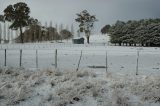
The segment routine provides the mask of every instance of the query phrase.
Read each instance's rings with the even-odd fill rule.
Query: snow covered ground
[[[87,44],[81,45],[77,44],[72,44],[71,41],[64,41],[64,43],[56,43],[12,44],[1,44],[0,47],[0,106],[68,106],[160,106],[160,47],[129,47],[109,46],[105,42],[108,38],[105,39],[106,35],[99,38],[96,36],[92,36],[91,40],[91,44]],[[56,48],[58,51],[58,67],[59,68],[55,69],[55,52]],[[136,71],[137,63],[137,50],[140,53],[138,65],[139,76],[135,75]],[[4,53],[5,48],[7,51],[7,67],[4,67]],[[20,49],[23,49],[22,56],[22,66],[23,67],[19,68]],[[80,56],[82,50],[82,57],[79,68],[79,71],[75,71],[78,65],[78,63]],[[38,70],[36,67],[36,50],[38,50]],[[108,73],[106,73],[106,51],[107,53],[107,57]]]
[[[44,43],[42,44],[26,44],[0,45],[0,67],[4,67],[4,49],[7,49],[7,66],[10,67],[19,67],[20,49],[24,50],[23,51],[22,56],[22,67],[27,68],[36,68],[36,50],[38,50],[38,68],[54,68],[55,60],[55,49],[59,50],[58,51],[58,68],[62,70],[66,69],[71,70],[75,70],[77,67],[80,56],[81,51],[82,49],[82,57],[80,65],[80,69],[85,69],[94,70],[93,66],[100,66],[104,67],[97,70],[105,71],[106,61],[106,52],[107,50],[108,66],[108,71],[111,72],[116,73],[120,73],[135,74],[136,70],[137,62],[137,51],[140,51],[140,55],[139,59],[138,68],[140,74],[160,74],[160,48],[154,47],[156,48],[138,47],[129,47],[109,46],[101,44],[94,44],[76,45],[65,43],[59,43],[61,44],[53,43]]]
[[[149,75],[151,76],[141,75],[137,76],[133,75],[123,74],[109,73],[101,75],[97,74],[93,71],[82,70],[78,71],[71,71],[65,70],[67,71],[53,70],[33,70],[4,68],[0,70],[0,106],[160,106],[160,75]]]

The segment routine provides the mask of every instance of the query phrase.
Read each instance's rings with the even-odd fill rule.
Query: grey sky
[[[50,22],[48,21],[53,21],[53,24],[58,23],[58,24],[62,23],[70,25],[73,23],[76,27],[77,25],[74,20],[77,16],[75,14],[85,9],[87,9],[91,14],[96,15],[99,21],[95,24],[96,31],[99,31],[104,25],[109,24],[115,23],[118,20],[123,20],[125,21],[135,19],[135,20],[145,18],[160,18],[160,0],[0,0],[0,14],[3,14],[3,10],[7,5],[21,1],[25,1],[29,6],[31,10],[31,16],[38,19],[44,23],[45,21]]]

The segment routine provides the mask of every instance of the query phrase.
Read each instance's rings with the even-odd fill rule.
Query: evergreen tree
[[[88,11],[86,10],[82,11],[82,12],[77,14],[78,18],[75,19],[75,21],[79,23],[79,28],[80,32],[84,32],[87,38],[87,43],[89,43],[89,39],[91,34],[91,31],[94,27],[94,22],[98,21],[97,20],[95,16],[94,15],[90,15]]]
[[[125,43],[130,46],[136,46],[137,44],[141,44],[143,46],[160,46],[160,19],[143,19],[141,20],[136,21],[134,20],[130,20],[126,22],[120,21],[118,21],[109,28],[108,33],[111,39],[111,43],[119,43],[120,46],[122,42],[124,44]]]
[[[20,31],[21,43],[23,43],[23,35],[22,28],[28,25],[29,19],[30,8],[28,7],[26,3],[20,2],[19,3],[15,3],[17,4],[7,6],[7,7],[4,11],[4,19],[7,21],[12,22],[12,24],[10,26],[11,29],[13,29],[17,30],[19,28]]]

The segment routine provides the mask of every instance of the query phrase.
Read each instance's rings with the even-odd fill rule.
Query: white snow
[[[4,49],[7,49],[7,66],[10,67],[19,67],[20,49],[22,49],[23,50],[22,55],[22,67],[27,68],[36,68],[36,50],[38,50],[38,68],[54,68],[55,60],[55,49],[59,50],[58,51],[58,68],[61,70],[67,69],[70,70],[75,70],[77,67],[80,56],[81,51],[82,49],[82,59],[80,65],[80,69],[87,69],[92,70],[88,67],[91,66],[101,66],[105,67],[106,65],[106,53],[107,51],[108,65],[108,71],[111,72],[116,73],[120,73],[135,74],[136,70],[137,63],[137,51],[140,51],[139,63],[138,64],[139,73],[142,74],[156,74],[160,73],[160,48],[156,47],[151,48],[147,47],[130,47],[109,46],[101,44],[86,44],[82,45],[66,43],[59,43],[61,44],[53,43],[47,43],[39,44],[41,43],[37,43],[33,44],[16,44],[8,45],[6,44],[0,45],[0,67],[4,67]],[[105,72],[105,68],[100,68],[102,69],[97,69]]]
[[[71,71],[65,70],[65,71],[46,69],[48,70],[36,70],[16,69],[12,69],[4,68],[6,69],[1,69],[0,74],[0,106],[6,106],[4,105],[15,106],[140,106],[138,105],[145,106],[160,106],[160,75],[154,75],[148,76],[140,75],[138,76],[125,74],[105,73],[102,75],[96,74],[95,71],[79,70],[81,71]]]
[[[1,44],[0,47],[0,106],[8,105],[11,106],[159,106],[160,104],[160,54],[160,47],[142,47],[110,46],[108,45],[106,35],[95,35],[91,37],[91,44],[73,44],[69,41],[62,41],[65,43],[43,43],[11,44]],[[58,67],[59,68],[55,69],[55,52],[56,48],[58,51]],[[140,53],[138,67],[139,75],[135,76],[137,64],[137,51],[141,52]],[[5,48],[7,51],[7,67],[4,67],[4,52]],[[19,68],[20,49],[24,50],[23,51],[22,56],[22,66],[23,67]],[[80,56],[82,50],[82,58],[80,64],[79,71],[77,72],[75,71],[77,67]],[[36,67],[36,50],[38,50],[38,70]],[[108,73],[106,73],[106,51],[107,55]]]

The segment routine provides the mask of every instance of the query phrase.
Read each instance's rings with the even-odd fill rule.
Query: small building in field
[[[84,44],[84,38],[82,37],[78,38],[73,38],[72,40],[73,44]]]

